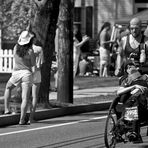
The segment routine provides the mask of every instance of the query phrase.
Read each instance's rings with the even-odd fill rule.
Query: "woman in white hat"
[[[28,101],[32,84],[32,66],[36,65],[35,64],[35,57],[34,52],[32,48],[33,39],[34,35],[27,31],[23,31],[20,36],[18,40],[18,42],[14,48],[14,59],[15,63],[14,70],[11,77],[10,78],[7,83],[4,96],[5,98],[5,114],[11,114],[11,112],[9,108],[9,101],[11,96],[11,92],[13,88],[17,86],[21,86],[22,90],[22,99],[21,110],[21,114],[19,123],[20,125],[27,124],[25,120],[26,113],[27,111]]]

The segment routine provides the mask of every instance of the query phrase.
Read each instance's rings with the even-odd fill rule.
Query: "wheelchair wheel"
[[[109,114],[106,120],[105,131],[104,136],[105,146],[108,148],[115,148],[116,144],[116,139],[114,131],[116,121],[115,117],[111,114]]]

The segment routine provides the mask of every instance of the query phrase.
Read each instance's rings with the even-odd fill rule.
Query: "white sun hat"
[[[33,34],[32,34],[28,31],[23,31],[20,36],[18,40],[18,44],[20,45],[24,45],[29,43],[30,41],[34,36]]]

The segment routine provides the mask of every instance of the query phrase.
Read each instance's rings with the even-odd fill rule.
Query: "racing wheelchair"
[[[140,128],[144,126],[148,126],[148,118],[139,119],[138,110],[137,105],[130,105],[129,107],[125,107],[123,103],[121,101],[121,96],[116,96],[109,108],[108,114],[106,120],[105,127],[104,138],[105,146],[108,148],[115,148],[118,142],[119,143],[123,143],[132,142],[136,135],[135,134],[133,131],[133,127],[131,126],[135,120],[139,120],[139,125]],[[135,100],[131,100],[131,104],[135,104],[133,102],[137,101]],[[148,112],[148,110],[146,107],[146,113],[143,114],[147,114]],[[148,127],[147,128],[147,135],[145,136],[148,136]]]

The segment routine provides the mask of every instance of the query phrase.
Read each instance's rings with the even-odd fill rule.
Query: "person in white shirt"
[[[75,78],[78,68],[80,55],[81,53],[81,49],[80,49],[85,42],[89,40],[89,37],[86,35],[82,37],[82,40],[78,38],[78,34],[79,30],[78,31],[78,26],[74,24],[73,29],[73,65],[74,63],[73,68],[73,77]]]
[[[41,67],[44,61],[44,58],[42,46],[41,42],[36,38],[34,38],[34,42],[33,43],[32,48],[34,52],[36,60],[36,62],[35,66],[32,67],[33,75],[32,93],[32,101],[30,109],[30,120],[29,118],[30,123],[31,123],[35,122],[34,117],[37,103],[38,99],[38,95],[41,81]]]
[[[119,46],[117,55],[116,66],[115,75],[118,76],[119,76],[122,70],[122,65],[129,59],[133,60],[133,61],[136,65],[136,66],[140,67],[141,65],[145,64],[146,60],[146,51],[148,51],[148,38],[142,34],[142,30],[141,21],[138,17],[131,19],[129,26],[130,32],[130,33],[122,38]]]

